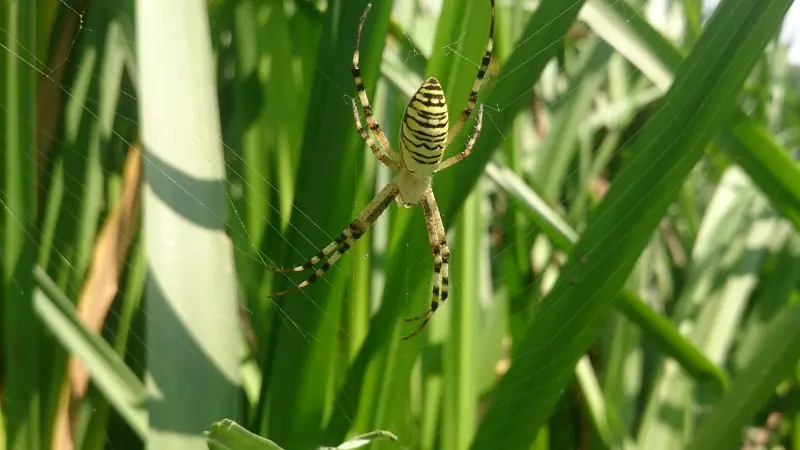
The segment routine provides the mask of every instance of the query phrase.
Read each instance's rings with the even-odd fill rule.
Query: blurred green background
[[[269,268],[299,264],[333,239],[393,175],[374,158],[356,132],[349,104],[356,92],[350,73],[357,26],[367,0],[38,0],[0,0],[0,267],[3,275],[0,293],[0,450],[233,448],[233,427],[215,426],[211,445],[203,434],[226,418],[288,450],[337,446],[356,435],[384,429],[398,438],[368,444],[375,449],[800,449],[800,72],[780,34],[791,0],[722,0],[712,7],[697,0],[497,0],[494,56],[478,99],[484,108],[483,130],[470,158],[433,178],[451,249],[450,297],[420,336],[401,341],[415,327],[401,319],[423,312],[430,301],[433,266],[421,210],[392,207],[321,280],[299,293],[270,297],[311,274],[277,274]],[[453,119],[463,108],[487,42],[490,0],[374,0],[361,43],[361,67],[376,116],[394,143],[407,100],[428,75],[441,80]],[[447,153],[459,152],[476,122],[472,118]]]

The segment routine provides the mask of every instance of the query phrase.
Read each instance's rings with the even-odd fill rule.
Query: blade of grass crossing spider
[[[412,384],[406,381],[411,378],[398,367],[398,357],[403,351],[401,337],[405,334],[403,329],[395,326],[402,313],[403,305],[409,303],[407,299],[387,301],[387,287],[393,278],[403,277],[406,284],[413,284],[406,274],[407,268],[414,265],[408,258],[409,253],[423,244],[427,249],[427,239],[406,245],[397,242],[397,228],[412,226],[422,221],[421,207],[409,210],[395,209],[391,212],[389,222],[383,225],[389,230],[386,254],[391,256],[381,260],[381,271],[386,274],[379,299],[372,300],[380,306],[370,322],[369,331],[363,345],[351,367],[344,385],[351,389],[342,389],[339,393],[339,405],[358,398],[358,414],[351,426],[351,430],[375,429],[382,426],[389,427],[398,434],[419,441],[418,431],[405,412],[412,408]],[[384,105],[384,123],[396,123],[396,119],[402,116],[408,100],[406,93],[393,91]],[[326,433],[344,430],[348,420],[345,416],[335,415],[329,424]],[[399,271],[393,268],[392,263],[397,260],[402,261]],[[362,383],[356,387],[351,380],[361,376]],[[340,408],[338,413],[349,414],[347,410]],[[411,289],[404,285],[405,292]],[[332,440],[340,440],[338,436]]]
[[[534,318],[519,348],[514,365],[498,384],[495,396],[479,428],[473,448],[487,448],[501,442],[506,449],[522,449],[528,447],[570,379],[574,364],[596,336],[633,266],[681,185],[703,153],[704,146],[723,126],[737,92],[779,24],[791,2],[754,3],[740,0],[725,0],[712,17],[694,49],[681,66],[670,90],[653,117],[644,127],[632,144],[631,153],[635,156],[619,175],[590,220],[554,288],[535,309]],[[526,417],[524,427],[507,417]],[[663,142],[664,135],[677,137],[669,142]],[[520,390],[530,395],[519,396]]]
[[[371,362],[381,348],[396,344],[393,340],[405,333],[406,328],[397,322],[400,316],[416,314],[429,305],[431,268],[420,262],[429,261],[430,255],[421,212],[416,208],[408,211],[399,211],[393,215],[388,253],[393,256],[386,261],[385,268],[388,275],[382,305],[373,318],[365,344],[353,364],[338,398],[351,401],[362,396],[359,385],[368,373],[374,373]],[[532,44],[539,42],[540,29],[545,28],[552,42],[563,35],[574,18],[580,5],[575,6],[574,10],[565,4],[553,9],[549,3],[542,6],[527,26],[520,40],[525,43],[512,54],[517,68],[513,77],[514,83],[504,85],[504,95],[512,99],[530,87],[531,79],[535,79],[554,51],[551,45],[541,45],[542,51]],[[437,198],[446,227],[450,218],[447,213],[447,206],[454,203],[453,195],[457,195],[463,201],[467,191],[460,191],[474,184],[482,171],[477,169],[466,175],[462,173],[462,167],[470,165],[473,159],[483,159],[483,165],[490,155],[486,154],[480,156],[479,146],[487,129],[494,128],[486,126],[471,156],[451,170],[437,174],[435,184]],[[333,441],[342,438],[353,418],[344,409],[334,412],[326,432],[326,437]],[[399,353],[403,359],[396,367],[401,374],[409,374],[418,353],[412,349]],[[518,102],[517,109],[502,110],[509,124],[515,113],[527,102]],[[465,20],[465,16],[447,17],[448,8],[442,8],[443,14],[440,20]],[[438,34],[435,49],[444,48],[446,34]],[[460,104],[463,94],[447,94],[453,105]],[[473,14],[483,15],[477,19],[486,21],[484,9],[472,8]],[[458,75],[474,80],[475,71],[471,70]],[[478,45],[476,55],[485,45],[486,34]],[[456,56],[440,53],[440,58]],[[492,146],[486,146],[483,152],[487,154]],[[453,144],[457,149],[460,144],[457,139]],[[459,190],[453,189],[457,178]],[[389,427],[388,423],[379,425],[383,427]],[[498,132],[495,139],[502,137]],[[565,9],[572,15],[565,15]],[[537,55],[531,60],[530,54]],[[452,179],[447,173],[454,174]],[[424,333],[419,337],[424,340]]]
[[[41,435],[47,429],[42,422],[41,402],[43,393],[39,388],[47,384],[42,375],[39,356],[42,348],[42,329],[33,309],[34,283],[32,271],[37,255],[37,244],[34,233],[38,211],[36,153],[31,143],[36,142],[35,109],[36,82],[38,74],[34,68],[37,64],[30,54],[37,49],[36,30],[37,2],[14,2],[5,6],[0,17],[6,34],[0,67],[3,72],[2,100],[4,121],[1,130],[3,138],[3,177],[1,202],[3,211],[2,231],[4,308],[3,317],[5,366],[4,381],[4,398],[16,400],[4,403],[6,445],[9,450],[36,449],[47,447]]]
[[[485,48],[488,23],[486,15],[481,16],[480,7],[486,8],[485,2],[453,3],[444,4],[437,29],[437,39],[434,45],[434,56],[426,74],[440,76],[451,102],[451,114],[459,114],[464,105],[465,95],[474,79],[477,65],[467,63],[467,69],[458,74],[459,80],[448,79],[447,72],[440,74],[435,67],[437,58],[444,58],[445,65],[461,62],[466,57],[472,61],[479,60],[481,50]],[[388,278],[383,305],[410,305],[404,314],[410,315],[427,306],[430,301],[430,287],[431,265],[422,263],[431,259],[421,215],[416,211],[405,219],[398,214],[392,225],[392,242],[390,252],[397,256],[387,270],[388,274],[395,274],[395,278]],[[446,382],[436,382],[441,376],[441,359],[440,346],[424,347],[420,376],[422,383],[418,397],[424,403],[419,410],[423,416],[417,419],[435,428],[427,427],[428,431],[434,431],[433,437],[438,436],[439,405],[444,405],[436,392],[440,392],[452,399],[450,403],[457,402],[455,390],[445,394],[439,387],[445,388]],[[393,363],[395,376],[403,380],[410,372],[418,353],[399,348],[398,358]],[[433,336],[447,331],[447,317],[452,316],[453,310],[441,310],[438,321],[429,325],[428,334],[430,339],[439,340]],[[450,370],[444,371],[453,379],[463,377],[464,368],[459,367],[463,360],[456,347],[445,353],[451,355]],[[395,429],[407,429],[411,424],[402,412],[404,408],[391,407],[392,414],[388,418]],[[455,433],[449,433],[450,440],[457,439],[464,440],[462,429],[471,425],[460,416],[446,426]],[[461,32],[462,38],[452,53],[443,52],[448,30],[470,30]],[[382,317],[390,319],[390,329],[407,331],[395,325],[399,309],[395,308],[395,315]],[[424,431],[420,436],[413,427],[408,430],[421,446],[426,440]],[[391,383],[382,382],[379,386],[381,391],[392,392]],[[394,348],[401,343],[397,341],[388,344]],[[413,280],[429,280],[425,283],[413,282]],[[405,281],[396,276],[403,272]],[[465,8],[467,12],[459,13],[460,8]],[[472,302],[467,298],[458,301]],[[402,233],[406,228],[410,234]],[[383,393],[379,397],[389,398]],[[468,52],[477,54],[474,58]],[[436,401],[430,401],[432,394]],[[470,396],[477,398],[477,393]]]
[[[140,118],[144,157],[143,228],[149,272],[146,291],[148,371],[146,375],[148,394],[156,400],[149,412],[150,429],[145,444],[153,448],[181,448],[203,444],[202,432],[220,416],[238,420],[239,330],[231,244],[224,233],[228,206],[224,191],[224,167],[216,86],[214,80],[208,19],[205,2],[164,3],[145,0],[138,2],[136,11],[137,37],[136,41],[140,81]],[[170,61],[170,71],[163,70],[163,61]]]
[[[408,349],[398,339],[411,331],[398,323],[398,318],[418,313],[430,303],[430,283],[432,272],[432,263],[421,208],[393,210],[390,227],[389,247],[386,253],[392,255],[382,263],[387,277],[380,308],[372,318],[368,334],[358,355],[351,366],[346,380],[338,395],[339,404],[357,402],[368,407],[358,409],[366,412],[365,416],[358,416],[357,429],[388,428],[402,436],[401,430],[409,426],[404,407],[393,404],[379,404],[389,398],[406,402],[385,374],[386,366],[390,364],[385,358],[397,351],[399,360],[391,362],[394,380],[407,380],[418,353],[415,348]],[[326,441],[340,441],[354,420],[352,410],[340,408],[334,411],[326,431]],[[462,29],[461,21],[475,21],[486,20],[481,9],[470,9],[470,16],[450,15],[451,7],[444,7],[439,22]],[[464,104],[466,95],[477,70],[477,66],[460,75],[467,79],[463,93],[448,94],[459,106],[450,108],[459,113]],[[466,36],[476,33],[483,37],[477,38],[472,51],[479,52],[485,47],[488,24],[481,32],[469,31]],[[407,101],[407,94],[397,101],[394,117],[399,118]],[[453,54],[446,56],[441,51],[438,57],[460,58]],[[482,0],[470,0],[478,4],[489,3]],[[445,46],[437,42],[435,49]],[[393,126],[384,123],[384,129]]]
[[[282,265],[292,265],[300,262],[326,245],[349,223],[364,204],[357,204],[356,188],[360,188],[365,148],[355,129],[347,97],[357,94],[350,71],[359,19],[366,5],[366,1],[330,3],[325,15],[322,34],[317,43],[319,56],[316,67],[308,67],[314,72],[313,85],[303,88],[311,91],[305,123],[291,222],[285,238],[287,249]],[[318,445],[323,418],[322,406],[329,397],[330,385],[314,382],[319,374],[334,373],[341,355],[336,343],[341,325],[342,302],[348,301],[342,288],[353,281],[348,271],[354,255],[349,253],[321,279],[301,292],[273,300],[277,305],[271,321],[277,340],[273,361],[279,361],[268,374],[270,395],[268,430],[276,442],[294,442],[297,446]],[[368,93],[373,94],[391,6],[387,1],[374,4],[365,23],[360,52],[360,67]],[[274,288],[278,290],[289,287],[289,276],[279,275]]]
[[[237,14],[237,21],[249,22],[260,17],[267,17],[266,24],[253,23],[256,32],[243,35],[258,50],[255,71],[243,84],[250,87],[256,79],[262,105],[253,125],[241,162],[248,192],[242,199],[248,206],[248,224],[261,240],[254,249],[255,242],[242,242],[243,250],[251,253],[247,258],[244,274],[249,275],[247,306],[260,351],[258,357],[263,373],[268,377],[272,370],[275,332],[274,317],[282,312],[273,310],[273,303],[266,300],[284,276],[266,271],[264,266],[272,267],[286,258],[287,247],[275,243],[284,241],[280,234],[289,224],[292,214],[291,206],[294,199],[301,142],[305,128],[306,111],[308,107],[309,81],[314,74],[317,39],[323,18],[312,8],[299,8],[291,18],[281,2],[268,4],[256,1],[252,6],[255,15],[249,18],[244,12]],[[266,399],[270,383],[262,382],[259,406],[251,421],[253,429],[266,432],[263,416],[268,413]],[[243,241],[249,240],[248,235],[238,237]],[[239,109],[237,116],[246,113]],[[251,254],[260,251],[262,256]],[[264,147],[255,142],[260,141]]]
[[[437,345],[425,350],[421,367],[422,381],[441,376],[441,398],[438,407],[456,413],[462,407],[461,414],[446,414],[441,443],[449,448],[464,448],[471,435],[472,422],[469,418],[475,416],[474,405],[476,398],[474,376],[475,359],[463,354],[473,336],[464,336],[475,329],[469,322],[478,307],[468,289],[470,279],[464,277],[476,268],[475,259],[464,260],[469,254],[478,255],[475,240],[480,231],[474,229],[449,234],[448,241],[451,251],[451,281],[452,293],[445,305],[428,324],[428,330],[410,341],[411,345],[397,341],[389,345],[398,345],[398,356],[395,365],[397,379],[408,379],[419,353],[420,343],[426,338],[435,343],[442,342],[444,336],[451,335],[446,349]],[[428,61],[425,75],[437,77],[442,84],[448,102],[451,126],[464,107],[486,45],[489,27],[489,2],[485,0],[444,1],[437,25],[432,54]],[[393,239],[389,251],[394,254],[400,246],[407,245],[403,263],[389,265],[387,271],[389,277],[382,302],[405,305],[406,309],[400,316],[417,315],[431,303],[432,259],[422,213],[415,211],[410,218],[410,222],[399,217],[393,221],[392,235],[403,239]],[[405,429],[411,425],[402,409],[393,409],[392,421]],[[412,330],[407,323],[395,324],[395,329],[399,329],[401,335],[406,335]],[[438,416],[441,412],[425,408],[425,412],[436,416],[422,418],[423,422]],[[448,156],[462,150],[459,147],[452,146],[448,151]],[[456,270],[455,258],[461,258],[461,268]],[[471,132],[471,120],[463,130]],[[422,399],[432,394],[423,389]],[[438,184],[434,178],[434,192],[438,192]],[[390,385],[384,384],[382,390],[393,389]],[[476,219],[473,213],[463,220]],[[466,239],[457,244],[453,239]],[[460,330],[455,337],[452,333],[456,329]],[[449,388],[448,381],[455,382]],[[427,384],[427,388],[438,388]],[[459,301],[457,308],[452,304]]]
[[[399,272],[392,272],[392,263],[397,260],[405,261],[406,245],[396,245],[398,222],[408,225],[415,219],[421,219],[413,213],[416,208],[409,211],[397,208],[390,211],[388,223],[377,223],[376,227],[388,230],[384,245],[383,252],[386,256],[380,260],[380,270],[385,274],[378,293],[381,298],[372,299],[373,306],[379,307],[372,315],[363,344],[350,364],[344,381],[336,394],[336,407],[326,425],[323,442],[339,442],[345,439],[348,430],[359,430],[368,429],[378,422],[377,418],[383,414],[379,411],[380,399],[387,384],[391,386],[393,373],[387,372],[401,336],[399,328],[394,326],[402,314],[402,309],[407,300],[398,303],[384,302],[387,286],[392,278],[403,277],[404,269],[401,263]],[[400,117],[407,103],[407,96],[402,93],[398,95],[391,95],[385,105],[390,107],[392,115],[385,108],[382,112],[382,117]],[[372,252],[369,257],[377,257],[379,252]],[[400,406],[392,405],[392,408],[403,410]],[[393,427],[394,432],[404,434]]]
[[[442,13],[438,22],[432,57],[428,60],[427,75],[438,77],[445,91],[450,115],[454,122],[466,104],[466,99],[478,68],[486,43],[488,34],[489,2],[485,0],[471,0],[469,1],[447,1],[443,4]],[[421,240],[428,243],[424,225],[413,220],[406,232],[413,233],[413,238],[402,234],[392,243],[398,243]],[[432,266],[418,264],[412,273],[411,268],[407,269],[407,276],[413,279],[431,281]],[[430,294],[419,296],[415,295],[409,298],[419,303],[412,304],[411,308],[423,310],[430,304]],[[421,254],[413,252],[421,261],[430,259],[430,249],[426,246],[419,246],[426,251]],[[440,208],[442,200],[438,194],[438,182],[434,180],[434,189]],[[394,301],[390,294],[394,290],[388,289],[384,301]],[[449,150],[451,155],[462,149],[454,144]],[[471,128],[468,124],[464,129],[466,134]],[[448,219],[444,214],[443,218],[447,224]],[[430,287],[427,282],[422,284]]]
[[[347,358],[340,358],[337,373],[346,373],[347,368],[355,357],[367,334],[373,294],[384,287],[377,281],[386,277],[382,265],[387,240],[386,231],[387,219],[385,219],[371,228],[369,239],[361,239],[351,248],[353,275],[348,281],[347,291],[349,300],[343,309],[342,320],[348,334],[347,347]],[[371,151],[365,148],[361,155],[364,159],[363,177],[357,190],[356,204],[367,204],[375,193],[379,191],[394,175],[379,163]],[[392,95],[390,86],[381,80],[376,88],[373,103],[378,111],[387,111],[391,105]],[[378,115],[382,123],[392,123],[386,119],[394,116],[385,113]],[[384,215],[388,216],[392,214],[387,210]],[[377,229],[382,228],[383,234]],[[373,251],[377,246],[378,252]],[[378,242],[379,237],[383,242]]]

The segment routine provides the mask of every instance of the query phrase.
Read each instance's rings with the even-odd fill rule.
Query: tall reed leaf
[[[4,34],[0,39],[3,43],[2,64],[3,92],[1,96],[3,111],[0,115],[4,120],[0,132],[4,172],[0,193],[0,206],[3,210],[2,237],[3,305],[4,353],[6,357],[3,392],[4,399],[12,400],[3,402],[9,450],[36,450],[48,445],[43,441],[42,404],[40,357],[42,338],[40,324],[34,313],[34,288],[33,269],[36,259],[38,243],[36,234],[38,213],[36,155],[35,147],[31,143],[36,142],[35,97],[38,73],[31,52],[36,50],[37,2],[11,0],[2,6],[5,11],[0,17]]]
[[[212,423],[223,418],[237,419],[238,341],[237,307],[231,245],[225,233],[227,205],[219,119],[206,6],[202,0],[167,2],[143,0],[137,3],[136,16],[140,90],[140,118],[144,164],[143,229],[148,260],[148,278],[146,294],[147,322],[147,348],[150,433],[147,440],[148,448],[196,448],[205,442],[202,432]],[[167,61],[170,70],[163,70]]]

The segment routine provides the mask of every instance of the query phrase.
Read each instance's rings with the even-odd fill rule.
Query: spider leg
[[[495,14],[495,0],[490,0],[491,7],[489,37],[483,58],[470,92],[468,103],[451,129],[448,134],[447,147],[451,144],[454,138],[458,135],[477,104],[477,97],[483,79],[488,69],[490,63],[493,47],[494,24]]]
[[[447,299],[449,290],[449,267],[450,251],[446,241],[446,234],[443,223],[432,189],[428,188],[423,197],[422,203],[429,240],[434,259],[434,282],[432,292],[432,299],[429,309],[420,315],[405,319],[405,321],[413,321],[422,320],[421,324],[410,334],[402,338],[406,340],[417,335],[426,325],[440,305]]]
[[[452,156],[441,162],[439,166],[436,170],[437,173],[465,159],[469,156],[476,141],[481,132],[483,111],[483,105],[479,105],[476,126],[468,141],[464,150],[460,153]]]
[[[365,119],[369,128],[375,136],[382,147],[394,161],[399,161],[399,156],[392,148],[385,134],[373,115],[371,106],[364,86],[363,79],[361,76],[359,64],[360,58],[360,41],[363,27],[368,13],[372,6],[370,2],[365,9],[360,19],[356,42],[356,48],[353,55],[351,72],[356,86],[358,98],[363,110]]]
[[[357,106],[355,100],[352,100],[352,106],[353,114],[357,130],[379,161],[394,171],[400,171],[400,165],[395,158],[394,158],[389,154],[384,153],[370,136],[364,128],[358,113]]]
[[[306,280],[294,286],[271,295],[274,297],[281,296],[304,288],[322,277],[327,271],[372,225],[379,216],[383,213],[399,192],[394,180],[385,186],[336,239],[302,265],[293,267],[272,269],[278,272],[297,272],[313,268],[316,264],[325,259],[323,265],[319,268]]]
[[[272,268],[273,271],[281,273],[299,272],[311,269],[320,261],[327,258],[334,250],[336,250],[344,243],[355,236],[353,233],[352,222],[337,238],[321,250],[314,256],[310,258],[302,265],[290,267],[278,267]]]

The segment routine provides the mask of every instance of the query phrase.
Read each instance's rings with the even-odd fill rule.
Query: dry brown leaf
[[[78,317],[90,329],[99,335],[119,286],[119,279],[126,262],[132,242],[139,226],[140,204],[141,154],[135,146],[129,149],[124,168],[122,196],[117,206],[108,216],[95,243],[91,264],[86,281],[83,286],[78,300],[77,311]],[[85,395],[88,385],[88,372],[81,362],[73,356],[69,361],[68,369],[69,383],[64,385],[57,414],[55,431],[53,439],[53,448],[60,450],[72,450],[74,446],[71,428],[75,418],[75,407]]]
[[[69,53],[76,38],[76,33],[80,32],[81,16],[74,14],[68,14],[60,31],[60,35],[51,58],[48,73],[40,75],[37,89],[36,122],[37,183],[38,203],[40,209],[44,199],[46,182],[42,177],[48,168],[46,163],[52,150],[61,114],[64,91],[62,83],[68,64]],[[84,2],[83,6],[77,4],[73,6],[77,10],[85,10],[88,2]]]
[[[138,228],[139,222],[141,155],[137,148],[132,147],[128,153],[124,169],[122,198],[117,206],[108,216],[95,243],[92,260],[87,279],[83,286],[78,300],[77,311],[79,317],[89,329],[99,334],[103,327],[104,322],[119,287],[119,278],[125,265],[132,241]],[[71,358],[69,366],[69,374],[73,398],[80,398],[84,396],[88,383],[88,376],[84,367],[77,359]]]

